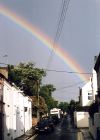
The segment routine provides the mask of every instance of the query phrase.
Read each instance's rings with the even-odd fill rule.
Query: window
[[[27,107],[24,107],[24,112],[27,112]]]
[[[92,93],[88,93],[88,100],[93,100],[93,98]]]
[[[88,100],[93,100],[93,96],[88,96]]]
[[[92,96],[92,93],[88,93],[88,97],[89,95]]]

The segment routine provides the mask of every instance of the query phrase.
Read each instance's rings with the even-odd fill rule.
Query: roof
[[[0,73],[3,74],[7,79],[8,77],[8,67],[0,67]]]
[[[8,80],[4,75],[0,73],[0,78],[2,78],[6,80],[7,82]]]
[[[1,73],[0,74],[0,78],[1,78],[7,82],[12,86],[18,88],[17,86],[16,86],[10,81]]]

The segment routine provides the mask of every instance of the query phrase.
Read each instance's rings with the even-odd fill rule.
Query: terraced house
[[[30,97],[24,95],[23,91],[22,91],[17,87],[13,84],[10,83],[4,75],[0,73],[0,140],[9,140],[14,139],[24,134],[27,130],[31,129],[32,125],[32,116],[31,101]]]

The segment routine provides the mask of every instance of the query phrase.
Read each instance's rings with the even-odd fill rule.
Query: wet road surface
[[[63,118],[59,125],[55,127],[55,128],[54,132],[46,134],[40,134],[36,136],[34,140],[83,140],[81,132],[76,129],[71,125],[71,121],[69,117],[67,118]]]

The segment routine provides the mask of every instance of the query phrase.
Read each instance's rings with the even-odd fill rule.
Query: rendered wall
[[[97,139],[97,129],[100,128],[100,113],[95,113],[94,116],[94,124],[91,118],[89,120],[89,130],[94,139],[95,140]]]
[[[77,128],[82,128],[89,127],[89,119],[88,121],[89,116],[88,112],[74,112],[74,121]]]
[[[13,86],[11,86],[8,82],[4,81],[3,92],[3,115],[4,113],[3,117],[4,129],[4,135],[3,133],[4,140],[9,140],[14,139],[24,134],[27,130],[31,129],[32,125],[32,120],[31,103],[31,99],[28,97],[24,96],[22,92],[18,89]],[[27,110],[25,113],[25,108],[27,105]]]
[[[92,92],[91,81],[90,81],[82,87],[82,91],[81,96],[82,100],[81,98],[82,102],[82,106],[89,106],[93,100],[94,99],[89,100],[88,97],[89,95],[87,94],[91,94],[92,96]]]

